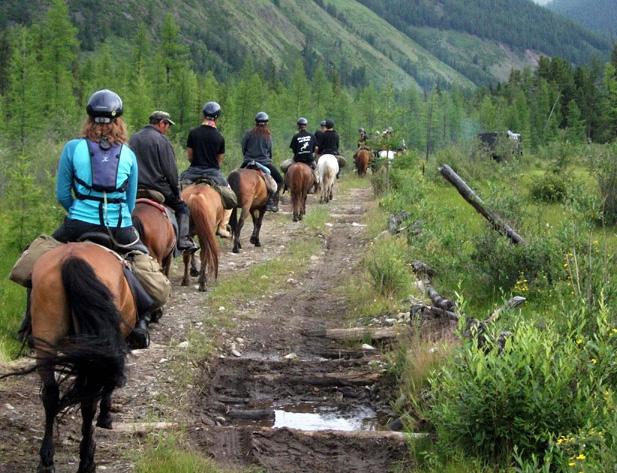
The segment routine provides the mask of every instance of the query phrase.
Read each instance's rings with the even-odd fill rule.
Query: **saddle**
[[[190,181],[186,180],[181,182],[181,186],[183,190],[194,185],[206,185],[212,188],[220,195],[224,209],[234,209],[237,205],[237,198],[234,192],[228,187],[221,186],[213,179],[207,176],[201,176],[194,181]]]
[[[275,192],[278,190],[278,186],[276,182],[272,176],[270,170],[265,166],[253,160],[249,161],[245,167],[245,169],[251,169],[257,171],[259,175],[263,178],[268,192]]]

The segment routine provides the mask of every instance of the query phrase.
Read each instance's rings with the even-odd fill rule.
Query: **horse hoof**
[[[183,279],[181,283],[181,286],[187,286],[189,285],[189,281],[184,279]]]
[[[192,277],[196,277],[199,276],[200,272],[196,269],[195,268],[191,268],[190,270],[190,274]]]
[[[95,473],[96,471],[96,464],[92,461],[90,461],[84,466],[83,467],[81,462],[80,465],[77,471],[77,473]]]
[[[199,292],[206,292],[207,290],[206,286],[205,285],[203,286],[200,285],[199,288]]]
[[[40,464],[39,464],[37,469],[37,473],[55,473],[55,469],[54,465],[48,466],[44,466]]]
[[[99,417],[97,421],[96,426],[104,429],[111,430],[112,430],[112,418],[110,415],[103,418]]]
[[[149,333],[147,329],[135,328],[133,329],[133,330],[127,338],[128,343],[131,349],[141,349],[149,347],[150,340]]]
[[[239,253],[239,248],[235,247],[232,249],[233,254],[234,253]]]

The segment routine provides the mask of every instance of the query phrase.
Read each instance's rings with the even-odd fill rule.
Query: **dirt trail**
[[[133,461],[144,441],[143,435],[121,433],[122,429],[132,430],[137,422],[163,421],[184,426],[193,447],[229,466],[259,465],[272,472],[360,472],[387,471],[404,456],[405,444],[402,434],[382,431],[390,413],[383,397],[383,371],[377,354],[349,349],[340,342],[306,336],[308,332],[331,327],[345,327],[350,323],[342,317],[347,309],[345,297],[335,289],[348,279],[366,242],[360,222],[370,205],[371,188],[338,191],[335,187],[335,200],[328,205],[331,216],[320,253],[312,256],[305,273],[291,270],[285,285],[241,306],[231,317],[235,328],[221,330],[219,353],[204,371],[185,356],[186,349],[177,346],[192,332],[204,333],[207,329],[203,306],[207,297],[193,286],[180,288],[180,268],[175,265],[172,280],[174,292],[163,319],[151,330],[152,342],[150,349],[137,351],[131,359],[127,386],[115,392],[113,408],[116,431],[96,430],[98,471],[121,473],[133,471]],[[42,413],[36,376],[0,382],[0,472],[35,471],[42,432]],[[306,233],[302,223],[292,223],[287,196],[277,217],[267,216],[262,229],[262,248],[256,248],[248,243],[251,224],[244,228],[244,249],[235,256],[228,241],[222,241],[220,279],[226,278],[237,270],[275,258]],[[57,473],[75,471],[78,461],[79,415],[71,412],[61,420],[57,438],[56,459]],[[174,364],[189,365],[198,383],[181,385],[174,378]],[[308,207],[319,205],[316,196],[310,196]]]

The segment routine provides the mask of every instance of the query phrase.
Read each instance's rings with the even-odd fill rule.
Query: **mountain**
[[[397,87],[414,86],[429,87],[438,82],[443,86],[470,89],[477,85],[506,80],[511,70],[536,65],[539,55],[559,55],[576,64],[585,63],[597,55],[607,56],[610,45],[603,39],[527,0],[477,0],[472,3],[462,0],[265,0],[123,0],[67,0],[72,21],[78,28],[82,51],[92,51],[106,39],[113,39],[119,49],[128,49],[140,25],[145,24],[151,39],[157,38],[167,13],[172,13],[183,40],[190,48],[190,58],[199,73],[211,70],[221,79],[238,72],[249,55],[265,75],[288,79],[297,60],[303,60],[309,77],[320,63],[346,85],[383,84],[390,80]],[[27,24],[42,20],[52,0],[3,0],[0,4],[0,29],[15,23]]]
[[[617,34],[617,1],[613,0],[554,0],[547,4],[547,8],[555,12],[563,15],[590,29],[607,34],[614,39]]]

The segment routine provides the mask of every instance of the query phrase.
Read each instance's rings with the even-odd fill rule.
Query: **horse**
[[[138,231],[141,240],[148,249],[152,257],[157,260],[165,275],[168,277],[176,243],[176,236],[173,226],[161,205],[148,199],[138,199],[132,214],[133,224]]]
[[[219,249],[215,233],[218,226],[223,219],[224,211],[221,198],[218,192],[208,185],[204,184],[197,184],[186,188],[182,192],[182,200],[186,202],[190,210],[191,230],[191,235],[197,235],[199,239],[200,251],[199,291],[206,292],[207,274],[213,274],[215,280],[218,276],[219,256]],[[191,267],[191,276],[197,275],[193,253],[186,252],[183,256],[184,268],[184,273],[181,285],[186,287],[189,283],[189,262]]]
[[[227,178],[230,186],[237,196],[237,207],[233,209],[230,219],[230,223],[232,230],[232,236],[234,240],[233,252],[238,253],[241,248],[240,239],[241,231],[248,214],[251,214],[253,222],[253,231],[249,241],[257,247],[261,246],[259,235],[268,198],[268,191],[264,179],[260,176],[259,172],[253,169],[242,168],[232,171]],[[241,213],[238,218],[238,209],[241,209]]]
[[[294,162],[287,170],[285,174],[285,184],[290,189],[293,212],[293,222],[300,221],[306,212],[306,201],[309,188],[313,186],[314,180],[313,174],[310,168],[307,164],[300,162]],[[320,156],[320,163],[323,158],[325,155]]]
[[[37,365],[31,369],[2,376],[26,374],[37,370],[42,382],[42,400],[45,412],[45,431],[40,450],[38,473],[54,473],[54,423],[56,415],[68,407],[80,404],[82,419],[79,473],[91,473],[95,471],[94,451],[95,447],[93,421],[100,400],[100,410],[96,426],[112,429],[110,410],[112,392],[125,384],[125,365],[128,349],[125,339],[135,325],[137,312],[131,290],[125,278],[121,261],[104,248],[90,243],[69,243],[49,251],[38,259],[32,271],[31,313],[32,333]],[[66,376],[57,381],[56,372],[73,376],[72,381]],[[60,388],[63,383],[67,385],[61,395]]]
[[[355,155],[355,161],[358,177],[365,177],[366,175],[367,169],[370,163],[371,159],[371,151],[365,148],[359,148]]]
[[[333,197],[333,189],[337,174],[339,170],[338,162],[335,156],[330,154],[325,154],[320,157],[317,166],[320,184],[320,203],[328,203]]]

